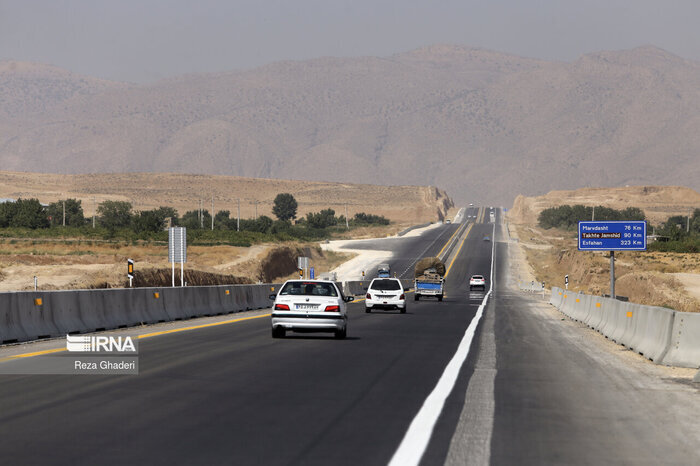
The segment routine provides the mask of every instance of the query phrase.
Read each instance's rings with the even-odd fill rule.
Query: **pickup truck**
[[[436,297],[438,301],[442,301],[443,295],[445,266],[439,259],[431,257],[422,259],[417,263],[415,268],[414,289],[414,300],[417,301],[422,297],[431,296]]]

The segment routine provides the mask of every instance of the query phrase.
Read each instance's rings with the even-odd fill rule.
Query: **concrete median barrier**
[[[663,358],[662,363],[667,365],[700,368],[700,313],[694,313],[676,312],[671,334],[671,338],[669,350]]]
[[[629,342],[629,348],[657,363],[659,363],[666,354],[670,346],[673,324],[676,312],[665,308],[639,305],[635,305],[633,312],[635,317],[633,322],[634,328],[633,334]]]
[[[239,285],[192,287],[53,291],[0,293],[0,343],[19,342],[48,337],[60,337],[70,333],[83,333],[204,316],[266,308],[271,305],[269,295],[279,288],[279,284],[260,284],[256,285]]]
[[[558,287],[552,287],[551,291],[550,302],[555,308],[560,309],[563,298],[563,292],[565,291]]]
[[[683,313],[660,307],[648,306],[591,295],[573,294],[553,286],[549,302],[567,316],[582,322],[604,335],[611,340],[641,354],[656,363],[684,367],[700,367],[700,313]]]

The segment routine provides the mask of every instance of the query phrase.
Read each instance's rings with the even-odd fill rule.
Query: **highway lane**
[[[3,376],[0,387],[0,450],[6,463],[28,464],[49,461],[55,464],[116,463],[183,464],[387,464],[408,426],[455,351],[476,309],[466,302],[467,266],[486,270],[488,264],[466,258],[482,246],[471,232],[453,265],[447,283],[447,298],[439,304],[436,300],[409,301],[408,313],[384,312],[365,314],[362,302],[350,306],[349,337],[343,342],[317,335],[294,335],[282,340],[270,339],[269,318],[156,337],[141,341],[139,376]]]
[[[385,238],[369,241],[365,240],[348,243],[345,248],[352,249],[385,250],[393,252],[393,257],[387,261],[399,278],[406,279],[413,279],[413,267],[418,260],[424,257],[435,256],[442,250],[445,244],[457,231],[463,224],[445,224],[425,232],[421,235],[413,237]],[[463,223],[473,223],[479,211],[479,207],[467,207]],[[372,268],[364,271],[366,280],[370,280],[376,276],[376,270]]]
[[[434,439],[424,457],[423,464],[473,465],[607,464],[700,464],[700,390],[673,376],[673,370],[656,366],[619,346],[605,341],[583,325],[566,319],[538,296],[515,291],[517,272],[510,269],[508,243],[503,225],[499,225],[496,245],[494,290],[469,357],[435,430]]]
[[[407,315],[391,311],[364,314],[362,302],[350,305],[349,338],[341,342],[321,335],[295,335],[283,340],[270,339],[268,317],[225,325],[142,340],[140,376],[3,376],[0,380],[0,447],[3,463],[110,464],[388,464],[408,428],[442,374],[476,312],[484,293],[468,291],[468,276],[479,273],[489,278],[491,246],[496,239],[494,292],[478,328],[472,347],[435,425],[421,464],[699,464],[700,412],[699,391],[646,363],[621,359],[619,351],[602,348],[583,329],[563,318],[537,297],[515,292],[502,227],[494,239],[487,215],[474,224],[448,274],[446,300],[410,301]]]

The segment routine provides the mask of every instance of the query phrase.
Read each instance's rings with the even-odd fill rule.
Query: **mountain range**
[[[525,58],[488,50],[448,45],[435,45],[388,57],[326,58],[275,63],[249,70],[188,75],[146,84],[121,83],[79,75],[50,65],[11,61],[0,61],[0,170],[75,173],[166,172],[395,185],[432,185],[445,189],[456,202],[510,205],[518,194],[537,195],[556,189],[635,185],[683,185],[700,190],[700,65],[652,46],[587,54],[570,63]]]

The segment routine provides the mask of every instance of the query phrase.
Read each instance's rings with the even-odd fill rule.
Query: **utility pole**
[[[237,201],[237,231],[240,231],[240,198],[238,198]]]
[[[348,213],[347,204],[346,202],[345,204],[345,215],[346,225],[346,229],[349,229]]]
[[[258,213],[257,212],[257,198],[254,202],[255,208],[255,212],[254,219],[257,220]]]
[[[95,227],[96,209],[96,198],[94,197],[92,198],[93,202],[93,209],[92,224],[93,230]]]
[[[200,228],[203,229],[203,214],[202,205],[202,201],[200,198],[199,203],[199,210],[200,224]]]
[[[592,209],[592,221],[595,221],[595,206],[593,206]]]
[[[62,201],[63,207],[63,220],[62,224],[64,228],[65,226],[66,215],[65,208],[65,201],[66,200]]]
[[[211,216],[211,228],[212,232],[214,229],[214,197],[212,194],[211,203],[211,211],[212,209]]]
[[[690,208],[688,212],[687,223],[686,232],[689,233],[689,228],[690,220],[691,210]]]

